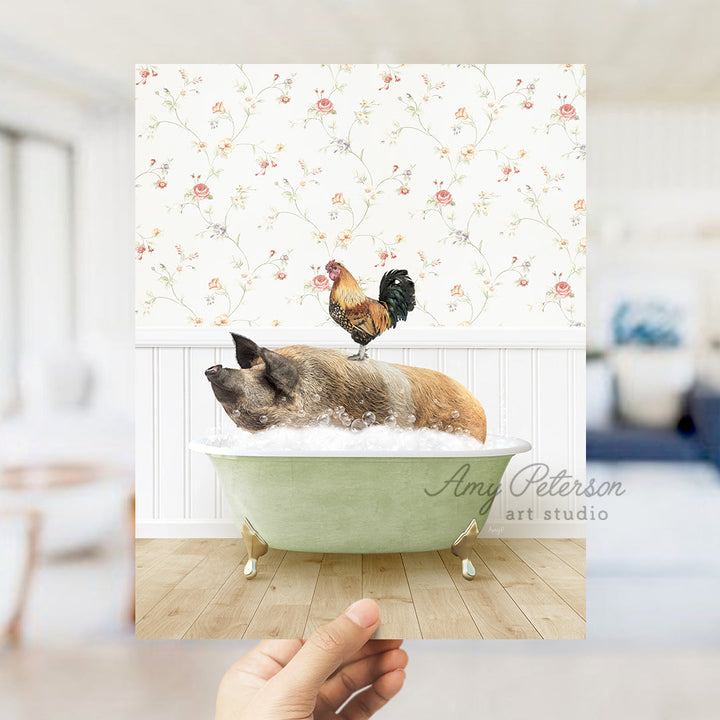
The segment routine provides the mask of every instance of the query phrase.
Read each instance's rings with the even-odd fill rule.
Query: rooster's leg
[[[366,358],[366,351],[364,345],[359,345],[359,351],[355,354],[348,357],[349,360],[354,360],[361,361]]]

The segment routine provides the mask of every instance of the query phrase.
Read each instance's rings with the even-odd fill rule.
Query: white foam
[[[405,429],[376,425],[357,431],[331,426],[311,426],[303,428],[274,427],[255,433],[236,428],[224,433],[212,434],[190,445],[193,449],[210,453],[219,450],[222,455],[270,455],[301,456],[344,455],[390,455],[397,454],[401,456],[470,454],[489,455],[512,454],[530,449],[527,443],[511,438],[489,435],[485,444],[464,433],[450,433],[426,428],[418,429]]]

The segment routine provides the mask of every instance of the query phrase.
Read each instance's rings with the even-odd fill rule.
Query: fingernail
[[[354,623],[363,628],[368,628],[377,623],[379,619],[379,608],[373,600],[367,599],[362,599],[354,603],[345,611],[345,615],[351,619]]]

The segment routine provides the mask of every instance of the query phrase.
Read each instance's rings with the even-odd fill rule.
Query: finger
[[[353,697],[338,715],[343,720],[365,720],[373,715],[400,691],[405,680],[405,672],[401,669],[397,669],[382,676],[370,687]]]
[[[280,668],[285,667],[288,663],[302,647],[304,641],[296,639],[284,640],[278,639],[276,640],[263,640],[255,647],[253,651],[263,655],[275,662]]]
[[[359,651],[353,654],[346,662],[348,664],[367,657],[389,651],[400,647],[404,641],[401,639],[384,639],[378,640],[372,639],[362,646]]]
[[[394,649],[385,653],[369,657],[344,666],[330,679],[323,686],[318,696],[319,701],[327,709],[337,710],[344,703],[355,693],[364,688],[371,685],[383,676],[395,670],[406,668],[408,657],[404,650]]]
[[[276,691],[290,694],[316,694],[329,676],[358,651],[370,638],[379,625],[380,617],[379,606],[373,601],[366,598],[353,604],[339,617],[315,631],[299,651],[276,677],[273,682]]]
[[[278,673],[302,647],[302,640],[266,640],[261,642],[229,669],[227,675],[231,677],[241,675],[247,679],[254,676],[262,681],[267,681]],[[264,683],[259,681],[258,686]]]

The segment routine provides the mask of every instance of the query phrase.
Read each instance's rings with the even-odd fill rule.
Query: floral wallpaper
[[[332,323],[327,312],[330,282],[323,269],[330,258],[342,261],[371,297],[376,297],[380,276],[389,268],[406,268],[415,281],[418,304],[407,320],[413,326],[564,326],[585,324],[585,67],[578,65],[144,65],[136,67],[136,195],[137,323],[146,326],[312,326]]]

